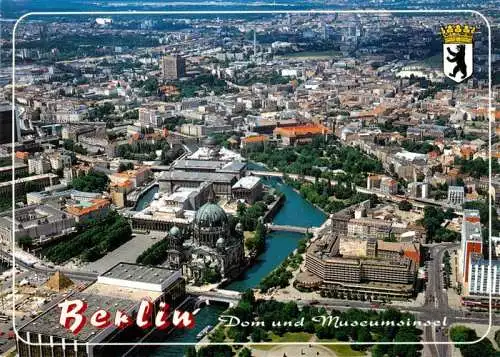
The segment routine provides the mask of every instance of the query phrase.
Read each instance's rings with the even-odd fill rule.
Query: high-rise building
[[[468,282],[471,256],[474,253],[482,254],[482,247],[483,243],[482,239],[480,217],[478,210],[464,210],[462,224],[461,251],[459,258],[459,264],[461,283],[464,284]]]
[[[0,103],[0,144],[12,143],[12,122],[13,124],[12,115],[12,108],[10,104],[6,103]],[[20,128],[16,118],[15,132],[14,133],[16,142],[20,139]]]
[[[412,182],[408,184],[408,190],[410,194],[411,197],[420,198],[428,198],[430,186],[429,183],[425,182]]]
[[[144,108],[139,108],[139,121],[141,125],[141,126],[148,127],[152,126],[153,127],[158,127],[160,126],[162,122],[162,118],[157,110],[150,109]]]
[[[47,173],[51,171],[51,165],[50,161],[47,157],[42,155],[39,155],[28,159],[28,167],[29,173],[33,173],[34,174],[39,175]]]
[[[178,55],[167,55],[162,58],[161,69],[162,67],[162,76],[166,79],[177,79],[185,75],[185,59]]]

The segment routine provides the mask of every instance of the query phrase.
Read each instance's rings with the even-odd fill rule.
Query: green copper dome
[[[201,227],[221,227],[227,223],[227,216],[223,209],[219,205],[209,202],[205,204],[197,211],[195,219],[195,224]]]
[[[173,226],[169,231],[169,235],[175,237],[179,237],[181,234],[180,230],[177,226]]]

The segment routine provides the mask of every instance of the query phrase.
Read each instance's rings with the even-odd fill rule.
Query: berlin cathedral
[[[200,283],[207,282],[208,274],[221,280],[227,278],[235,278],[241,271],[245,264],[243,235],[239,226],[236,226],[236,234],[231,234],[230,224],[227,214],[211,197],[197,212],[189,231],[183,232],[176,226],[171,228],[166,238],[169,242],[168,254],[165,264],[172,269],[181,269],[183,276],[189,281]]]

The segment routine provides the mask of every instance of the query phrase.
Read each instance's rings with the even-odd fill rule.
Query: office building
[[[51,173],[47,173],[49,174],[37,175],[16,179],[14,184],[15,192],[15,197],[20,197],[25,194],[32,191],[39,191],[43,189],[56,184],[59,182],[59,177],[56,175]],[[0,182],[0,198],[11,198],[12,190],[12,181],[5,182]],[[18,198],[15,200],[18,201]]]
[[[15,218],[14,223],[12,220],[12,212],[10,211],[0,215],[0,241],[7,243],[11,241],[12,237],[12,226],[15,226],[14,236],[16,240],[28,237],[32,239],[32,245],[44,244],[50,241],[61,237],[75,231],[76,222],[73,217],[60,210],[48,205],[40,204],[42,205],[30,205],[16,209],[14,214]]]
[[[163,122],[162,118],[157,110],[150,109],[144,108],[139,108],[139,118],[138,118],[141,125],[141,126],[146,127],[153,127],[155,128],[160,127]]]
[[[32,174],[39,175],[47,173],[51,171],[51,163],[49,159],[43,155],[38,155],[36,156],[28,159],[28,165],[29,173]]]
[[[175,80],[185,76],[185,59],[178,55],[167,55],[162,58],[161,65],[163,79]]]
[[[417,198],[420,199],[425,199],[429,197],[430,186],[429,183],[425,182],[410,182],[408,185],[408,191],[411,197]]]
[[[0,144],[12,143],[13,140],[12,135],[12,126],[13,122],[12,113],[12,105],[9,103],[0,103]],[[15,123],[14,133],[15,137],[15,141],[19,141],[21,137],[20,128],[17,117]]]
[[[461,284],[467,283],[469,279],[469,266],[470,268],[471,255],[475,253],[482,254],[483,245],[481,227],[479,210],[464,210],[463,214],[461,238],[461,242],[459,260],[459,273],[458,277]]]
[[[398,182],[392,178],[387,176],[381,175],[370,175],[367,179],[367,189],[380,191],[381,193],[388,194],[397,194],[398,190]]]
[[[23,163],[15,162],[14,166],[8,166],[0,167],[0,182],[2,182],[13,179],[12,178],[12,171],[14,168],[15,178],[24,177],[28,175],[28,165],[27,165]]]
[[[307,250],[305,267],[306,271],[298,274],[294,284],[298,286],[310,289],[318,289],[326,293],[344,297],[355,296],[361,299],[405,299],[413,296],[417,270],[420,259],[420,248],[419,244],[396,243],[392,244],[374,239],[363,240],[357,239],[351,252],[347,252],[340,246],[352,244],[354,242],[342,242],[339,235],[327,235],[313,242]],[[364,249],[358,249],[364,245]]]
[[[500,260],[491,260],[491,266],[489,260],[484,259],[481,255],[473,254],[469,264],[469,269],[467,291],[468,295],[480,295],[487,296],[490,292],[497,297],[500,297]],[[488,274],[490,274],[490,278],[488,278]]]
[[[80,191],[73,189],[69,189],[67,190],[46,190],[35,192],[30,192],[26,194],[27,204],[46,204],[51,205],[57,207],[61,206],[68,199],[84,201],[90,201],[99,198],[103,195],[101,193],[87,192]]]
[[[448,189],[448,203],[453,205],[457,205],[458,206],[463,204],[464,202],[465,195],[465,191],[463,186],[449,186]]]
[[[73,204],[68,204],[65,210],[69,213],[69,215],[73,216],[77,222],[81,223],[90,220],[94,220],[105,217],[108,214],[110,206],[110,201],[106,199],[93,199],[89,201],[80,201]]]
[[[326,136],[329,132],[328,128],[320,124],[306,124],[302,125],[288,127],[276,127],[273,132],[274,136],[280,138],[281,142],[284,146],[294,146],[300,144],[304,144],[312,142],[313,138],[320,136]]]

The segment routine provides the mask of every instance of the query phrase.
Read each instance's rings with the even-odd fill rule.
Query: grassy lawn
[[[332,50],[327,50],[329,51],[307,51],[297,52],[285,54],[279,57],[292,58],[307,58],[314,59],[329,58],[340,54],[340,52]]]
[[[354,357],[363,356],[367,355],[364,352],[358,351],[353,350],[350,346],[351,345],[326,345],[322,345],[335,353],[338,357]],[[335,340],[321,339],[319,339],[318,342],[336,342]]]
[[[245,241],[250,238],[254,238],[253,237],[255,233],[254,231],[245,231],[243,232],[244,238]]]
[[[313,338],[313,334],[302,332],[286,332],[283,336],[279,336],[273,333],[272,332],[270,336],[272,342],[278,342],[282,343],[291,342],[308,342]],[[360,351],[356,351],[352,349],[349,345],[325,345],[327,344],[321,345],[329,349],[336,354],[337,357],[357,357],[366,356],[366,353]],[[251,348],[260,350],[267,351],[271,349],[277,345],[250,345]],[[316,342],[336,342],[331,340],[319,340]]]
[[[312,334],[304,332],[286,332],[282,337],[273,333],[270,334],[271,340],[273,342],[285,343],[288,342],[308,342],[313,336]],[[271,349],[277,345],[252,345],[249,347],[253,348],[266,351]]]

